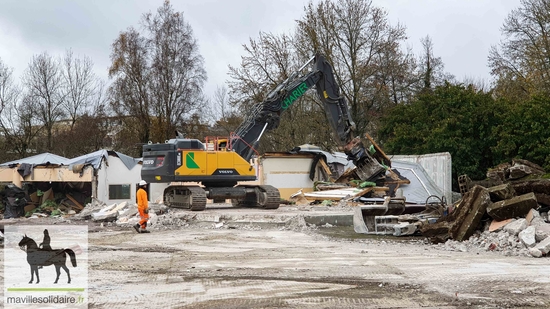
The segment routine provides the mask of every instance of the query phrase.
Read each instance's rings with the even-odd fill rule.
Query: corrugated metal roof
[[[107,159],[108,155],[119,157],[120,159],[130,171],[138,162],[133,158],[124,154],[114,151],[103,150],[99,150],[94,152],[71,159],[66,163],[69,165],[88,164],[93,165],[94,169],[98,169],[103,159]]]
[[[109,155],[118,157],[124,164],[130,170],[139,163],[143,159],[139,158],[135,159],[119,152],[104,150],[99,150],[94,152],[70,159],[49,153],[45,153],[0,164],[0,166],[8,166],[25,164],[29,164],[34,166],[54,164],[57,165],[65,165],[69,166],[81,164],[88,164],[92,165],[94,169],[98,169],[100,167],[101,161]]]
[[[36,155],[29,157],[20,159],[0,164],[0,166],[20,165],[24,163],[34,165],[49,165],[47,164],[66,165],[69,159],[61,156],[49,153],[44,153]]]

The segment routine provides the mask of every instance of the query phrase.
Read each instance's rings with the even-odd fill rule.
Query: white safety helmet
[[[144,180],[142,180],[139,182],[139,186],[143,186],[147,184],[148,183]]]

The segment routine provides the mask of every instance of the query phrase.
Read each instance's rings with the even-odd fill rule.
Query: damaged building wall
[[[97,171],[97,177],[95,181],[97,186],[97,196],[98,200],[102,201],[109,205],[115,203],[120,203],[124,201],[135,202],[136,198],[137,184],[141,179],[141,165],[139,164],[135,165],[131,170],[127,168],[120,158],[108,155],[101,163],[100,167]]]
[[[7,166],[0,166],[0,182],[13,183],[19,186],[23,182],[90,182],[93,177],[93,168],[86,168],[80,173],[76,173],[70,170],[68,166],[55,166],[57,167],[49,166],[37,166],[32,169],[30,174],[24,177],[23,177],[18,173],[17,168],[11,168]]]
[[[0,183],[12,183],[20,187],[25,183],[87,183],[92,189],[87,194],[91,197],[108,204],[126,201],[135,203],[136,184],[141,180],[141,166],[137,160],[119,153],[101,150],[72,159],[63,158],[55,164],[50,164],[51,157],[43,154],[6,163],[0,165]],[[29,167],[23,178],[20,171],[23,166]],[[155,189],[150,187],[150,191]]]
[[[266,153],[260,160],[259,164],[256,168],[260,171],[260,183],[271,185],[279,189],[281,198],[289,199],[291,195],[302,189],[304,193],[313,191],[313,181],[309,178],[311,165],[315,156],[307,154]]]

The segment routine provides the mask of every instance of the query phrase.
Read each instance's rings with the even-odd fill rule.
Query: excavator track
[[[205,209],[207,200],[205,191],[201,187],[197,186],[171,186],[166,188],[164,192],[164,202],[166,206],[171,207],[180,208],[184,208],[189,209],[193,211],[201,211]]]
[[[259,207],[267,209],[277,209],[280,204],[280,195],[279,191],[275,187],[268,185],[262,185],[258,186],[243,186],[254,193],[248,193],[244,199],[231,199],[233,207]]]

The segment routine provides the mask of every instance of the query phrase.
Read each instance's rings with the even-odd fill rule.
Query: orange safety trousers
[[[139,223],[142,229],[146,229],[147,225],[147,222],[149,218],[149,216],[146,212],[145,214],[145,210],[143,209],[138,208],[138,210],[140,215],[141,221],[140,219]]]

